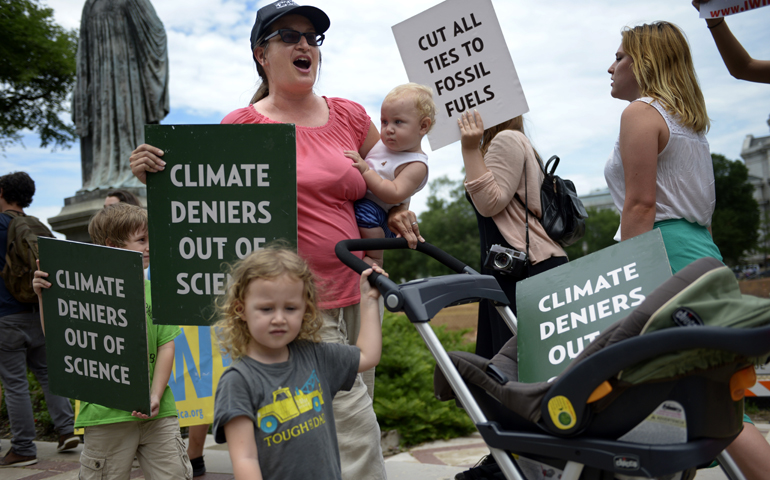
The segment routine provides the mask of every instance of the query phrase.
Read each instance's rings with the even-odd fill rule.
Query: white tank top
[[[428,158],[426,154],[414,152],[394,152],[387,148],[381,140],[372,147],[365,160],[369,167],[379,174],[382,178],[394,182],[396,169],[402,165],[414,162],[421,162],[428,166]],[[372,200],[387,212],[397,204],[388,204],[376,197],[368,188],[365,198]],[[423,189],[429,180],[427,172],[421,183],[412,194],[413,195]],[[403,203],[409,202],[411,196],[405,199]]]
[[[648,97],[644,97],[634,101],[642,101],[654,107],[665,120],[670,133],[668,143],[658,156],[656,182],[656,210],[655,221],[683,218],[690,222],[706,226],[710,225],[716,201],[713,167],[708,143],[704,134],[695,132],[679,123],[678,118],[669,114],[658,101]],[[620,153],[618,140],[604,170],[605,178],[615,205],[622,215],[626,191],[623,165]],[[619,240],[620,230],[615,239]]]

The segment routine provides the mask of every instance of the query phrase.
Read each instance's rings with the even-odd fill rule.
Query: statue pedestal
[[[92,243],[88,232],[88,225],[92,216],[102,208],[107,194],[112,189],[99,189],[88,192],[79,193],[72,197],[65,198],[64,206],[58,215],[46,219],[53,230],[66,236],[67,240]],[[122,188],[133,193],[140,199],[145,208],[147,204],[146,193],[146,186],[137,188]]]

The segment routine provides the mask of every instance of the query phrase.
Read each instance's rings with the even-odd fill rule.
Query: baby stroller
[[[516,320],[507,305],[507,299],[493,277],[480,274],[443,251],[427,243],[419,243],[417,250],[439,261],[459,274],[416,280],[399,285],[376,273],[369,280],[380,290],[389,311],[403,311],[418,330],[437,362],[436,393],[441,400],[456,398],[474,422],[507,480],[529,480],[522,467],[533,460],[562,470],[561,480],[633,478],[692,479],[696,470],[717,458],[730,479],[745,478],[724,450],[742,430],[743,390],[755,383],[754,364],[767,362],[770,351],[770,300],[741,296],[732,273],[717,260],[703,258],[682,270],[659,287],[625,319],[604,330],[552,383],[518,384],[515,336],[491,361],[465,352],[446,353],[428,323],[439,311],[448,306],[488,299],[493,300],[515,334]],[[358,273],[369,267],[350,251],[409,248],[403,239],[346,240],[337,244],[336,255]]]

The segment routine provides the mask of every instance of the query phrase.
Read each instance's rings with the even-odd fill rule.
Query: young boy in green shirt
[[[192,470],[180,432],[173,394],[168,385],[175,354],[173,339],[181,333],[178,326],[154,325],[151,313],[150,282],[145,280],[146,315],[151,387],[151,412],[129,412],[82,401],[75,428],[85,427],[84,448],[81,457],[80,479],[86,480],[100,478],[128,478],[134,457],[138,459],[146,479],[192,479]],[[147,268],[149,264],[149,247],[147,213],[143,208],[123,203],[106,206],[92,218],[88,230],[94,244],[141,252],[143,256],[143,268]],[[51,284],[46,280],[48,273],[38,270],[32,285],[39,297],[43,288],[49,288]]]

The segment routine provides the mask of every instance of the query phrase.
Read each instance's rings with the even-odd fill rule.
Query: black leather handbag
[[[541,188],[541,207],[542,215],[538,217],[528,209],[528,197],[526,181],[526,162],[524,167],[525,183],[525,202],[521,200],[518,194],[514,196],[525,207],[528,221],[528,215],[532,215],[538,219],[550,238],[565,247],[570,246],[582,238],[585,232],[585,220],[588,216],[584,207],[576,192],[573,182],[555,175],[555,171],[560,161],[559,157],[554,155],[548,161],[544,167],[539,157],[537,157],[538,163],[544,174],[544,178]]]

